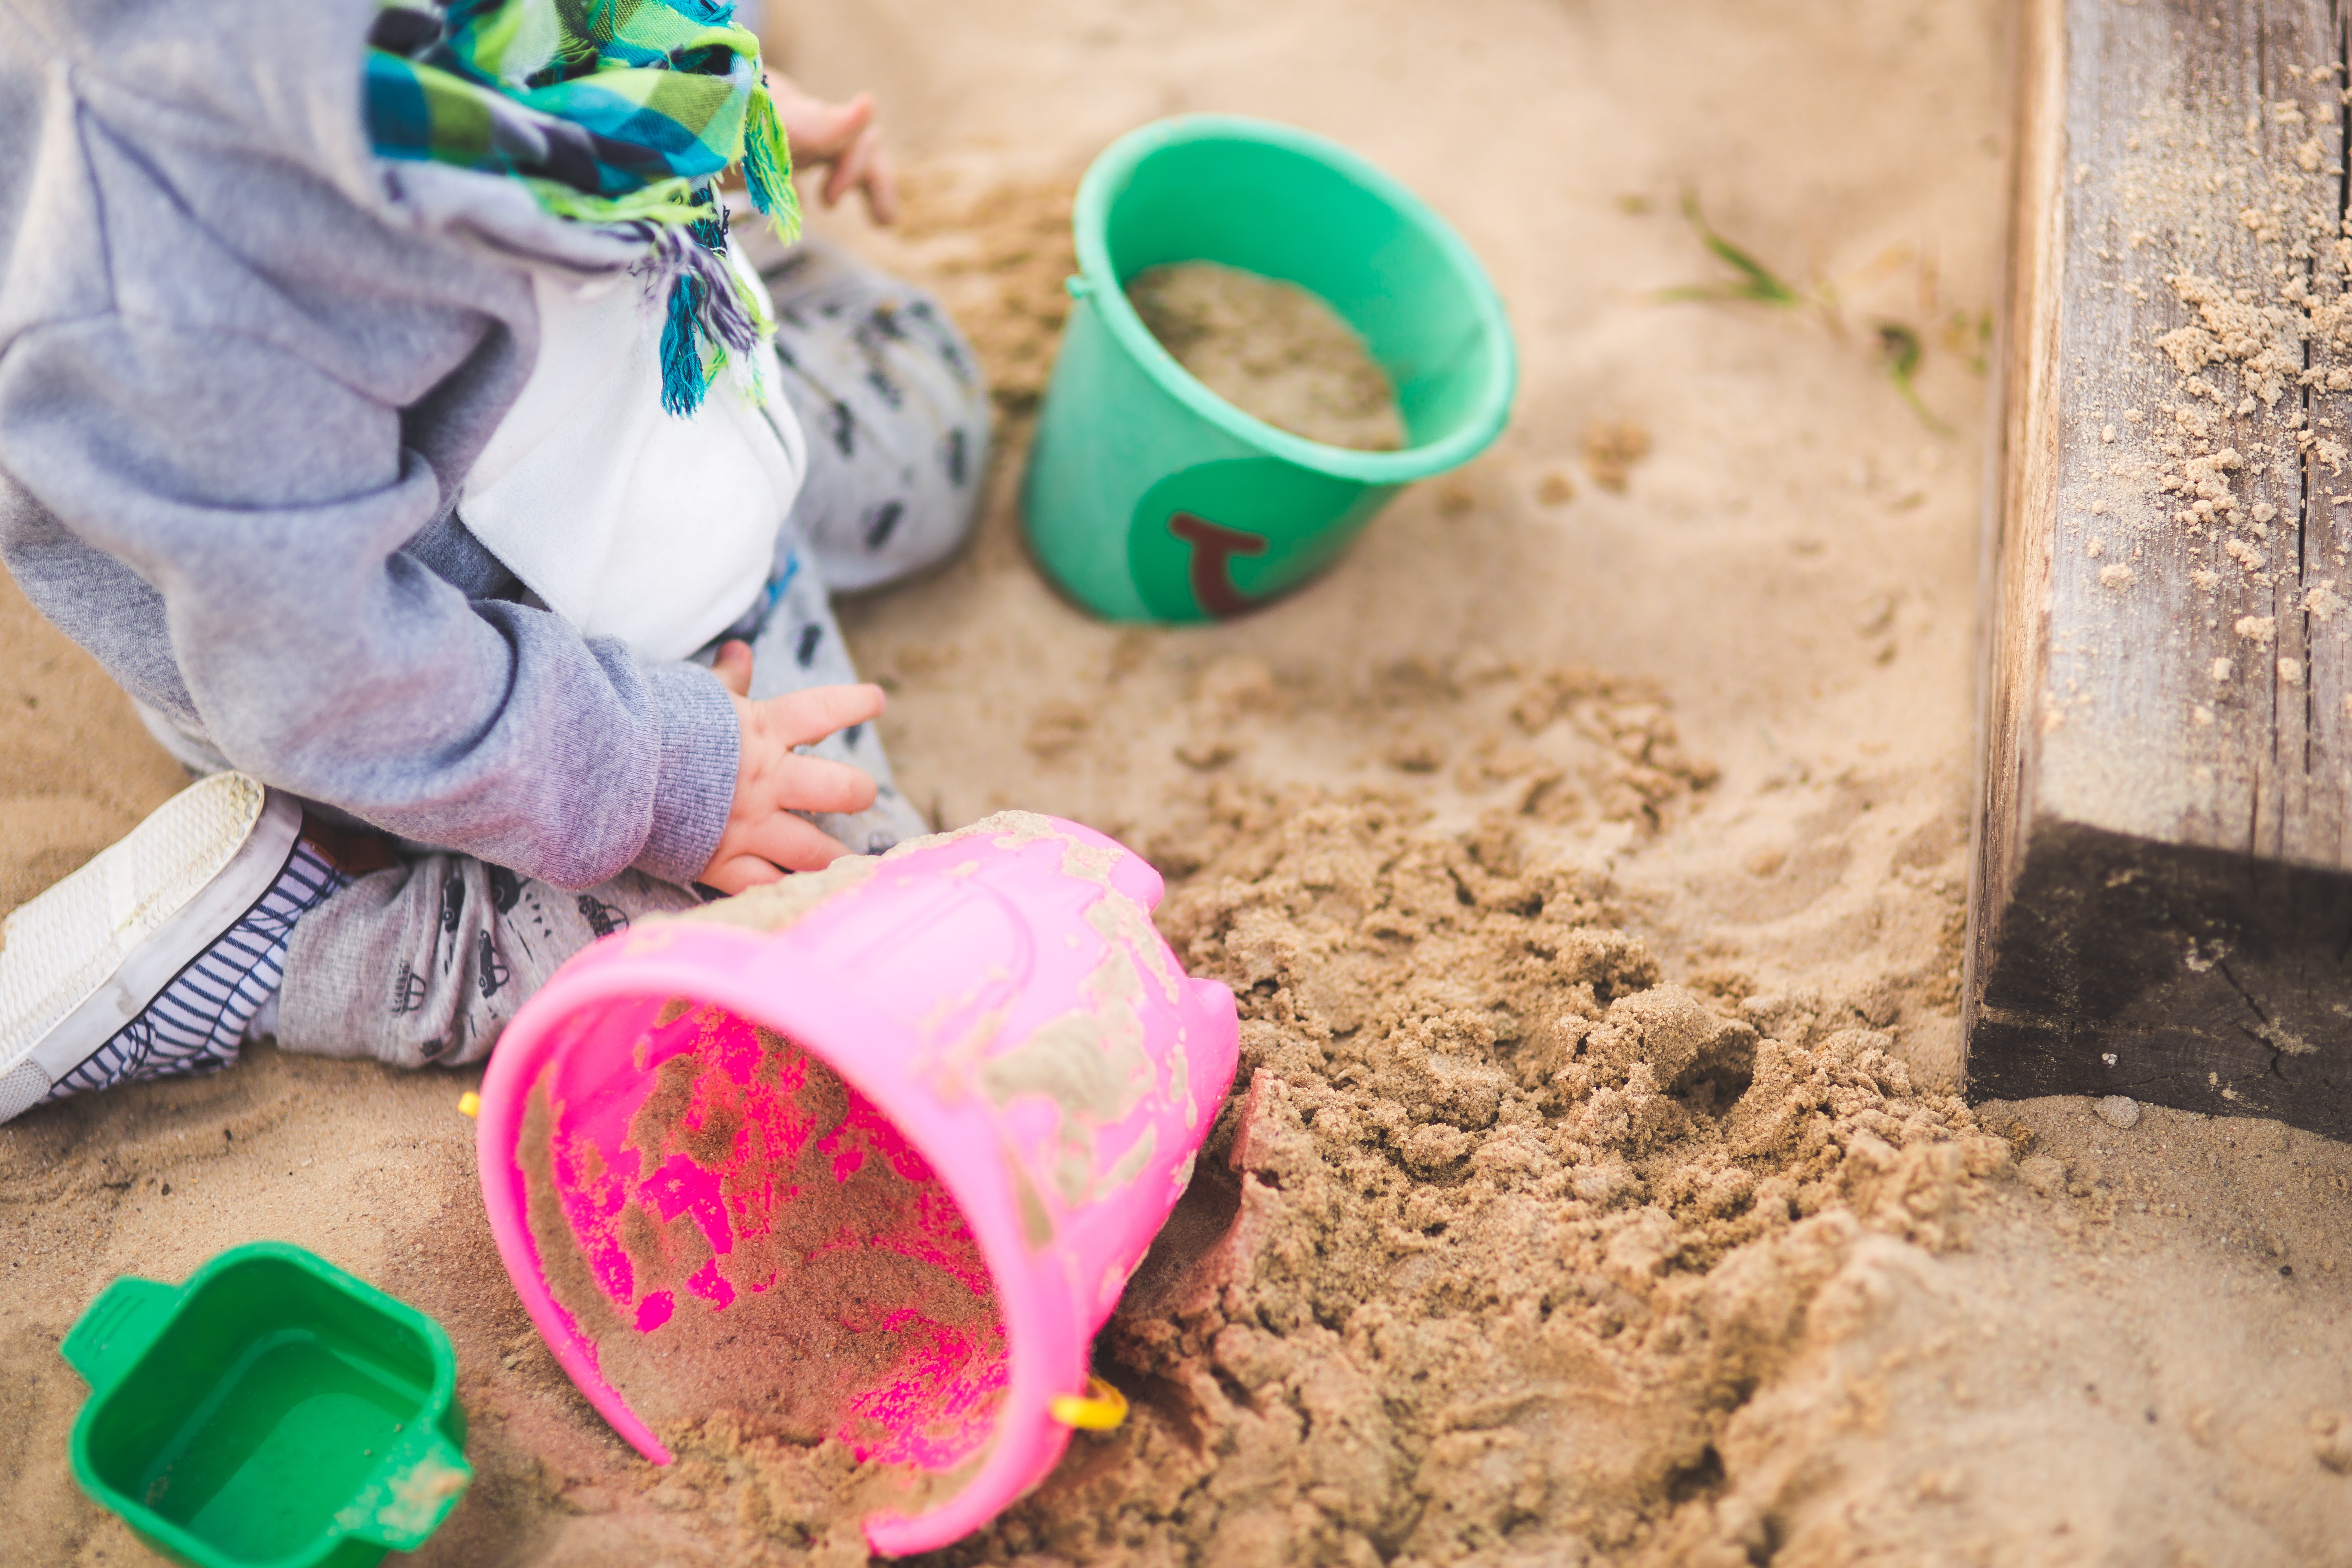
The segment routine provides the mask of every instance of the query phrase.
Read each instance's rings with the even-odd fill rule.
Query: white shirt
[[[677,417],[662,408],[659,348],[665,316],[635,276],[585,280],[534,270],[541,345],[530,378],[469,474],[458,512],[474,536],[549,607],[588,635],[618,637],[646,662],[678,660],[700,648],[749,610],[772,573],[776,537],[799,492],[807,464],[804,436],[789,408],[767,390],[779,370],[766,343],[763,377],[731,361],[691,417]],[[772,321],[773,310],[759,279],[730,252],[728,258]]]

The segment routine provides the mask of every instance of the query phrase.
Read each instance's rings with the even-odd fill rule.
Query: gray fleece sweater
[[[448,847],[567,889],[592,885],[633,866],[672,882],[691,879],[715,850],[733,794],[739,738],[731,703],[712,675],[691,665],[640,667],[625,649],[520,603],[519,587],[457,515],[466,474],[529,375],[538,342],[528,266],[609,273],[636,259],[626,249],[541,214],[522,190],[495,176],[373,158],[362,121],[360,72],[376,0],[0,0],[0,556],[33,604],[177,730],[268,783],[414,840]]]

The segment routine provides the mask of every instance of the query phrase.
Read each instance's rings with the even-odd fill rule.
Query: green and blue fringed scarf
[[[509,176],[524,184],[546,212],[646,244],[657,287],[667,286],[667,316],[661,344],[664,407],[676,416],[692,415],[732,353],[748,353],[768,327],[724,260],[728,220],[714,181],[740,162],[754,202],[789,244],[801,221],[787,143],[761,72],[758,37],[732,22],[733,0],[383,0],[364,71],[364,110],[376,153],[385,158],[432,162]]]

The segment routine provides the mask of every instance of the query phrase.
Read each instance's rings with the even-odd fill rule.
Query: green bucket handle
[[[122,1277],[112,1282],[83,1314],[60,1344],[60,1352],[98,1394],[111,1390],[159,1336],[184,1295],[184,1288],[141,1278]]]

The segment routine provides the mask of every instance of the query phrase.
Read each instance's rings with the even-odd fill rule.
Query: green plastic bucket
[[[1517,385],[1517,359],[1504,309],[1477,258],[1446,223],[1402,185],[1338,144],[1286,125],[1236,117],[1192,116],[1159,122],[1125,136],[1098,159],[1083,182],[1075,214],[1080,274],[1069,283],[1075,303],[1045,402],[1026,480],[1025,521],[1036,557],[1072,597],[1116,620],[1191,622],[1232,616],[1297,585],[1328,564],[1404,485],[1456,468],[1487,447],[1506,426]],[[1366,452],[1321,445],[1260,422],[1207,390],[1154,340],[1124,295],[1126,282],[1155,265],[1211,261],[1298,284],[1322,298],[1361,335],[1397,390],[1409,443],[1401,452]]]
[[[198,1568],[369,1568],[391,1551],[414,1551],[436,1531],[470,1480],[455,1358],[445,1332],[428,1317],[295,1246],[265,1241],[218,1254],[181,1287],[128,1276],[114,1281],[71,1328],[59,1350],[93,1388],[71,1436],[72,1468],[82,1489],[168,1559]]]

